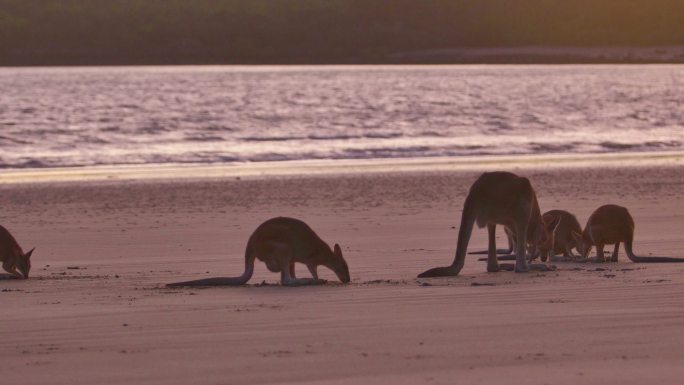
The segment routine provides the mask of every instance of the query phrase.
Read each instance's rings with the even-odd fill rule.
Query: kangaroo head
[[[543,263],[548,259],[549,253],[554,247],[555,239],[555,233],[559,226],[561,221],[561,217],[555,217],[551,215],[544,215],[542,218],[542,225],[540,226],[540,230],[537,236],[537,242],[536,246],[540,253],[540,258]]]
[[[346,283],[350,282],[350,275],[348,265],[343,257],[341,247],[337,244],[335,244],[333,250],[331,263],[329,267],[334,271],[338,278],[341,282]]]
[[[23,276],[25,280],[29,278],[29,272],[31,268],[31,264],[30,259],[33,252],[35,248],[34,248],[29,251],[25,253],[18,257],[16,263],[16,267]]]
[[[577,233],[573,232],[573,237],[575,240],[576,247],[580,255],[584,258],[588,257],[593,247],[593,243],[590,238],[590,236],[586,233]]]

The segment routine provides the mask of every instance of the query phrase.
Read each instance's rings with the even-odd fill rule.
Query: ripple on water
[[[0,167],[51,167],[68,165],[254,161],[335,158],[376,158],[450,156],[492,154],[652,151],[680,150],[684,141],[684,114],[679,113],[684,102],[684,65],[634,66],[501,66],[289,67],[287,72],[276,66],[254,71],[247,67],[92,68],[85,72],[76,68],[26,68],[18,78],[10,67],[0,71],[0,112],[0,145],[3,149]]]

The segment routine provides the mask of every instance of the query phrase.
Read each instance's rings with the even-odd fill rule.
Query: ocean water
[[[0,168],[11,168],[133,164],[252,162],[309,159],[354,159],[511,154],[669,151],[684,150],[684,65],[559,65],[513,66],[476,65],[472,66],[194,66],[160,67],[12,68],[0,68]]]

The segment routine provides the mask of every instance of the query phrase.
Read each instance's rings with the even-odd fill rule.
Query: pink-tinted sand
[[[43,184],[4,184],[0,186],[0,223],[11,230],[25,249],[36,246],[30,281],[0,280],[0,383],[5,384],[606,384],[677,384],[684,379],[684,264],[636,265],[621,254],[618,264],[556,263],[558,271],[547,273],[485,273],[485,263],[470,255],[460,277],[416,280],[418,272],[452,261],[464,196],[480,171],[349,173],[342,175],[286,176],[182,180],[90,181]],[[677,162],[670,166],[524,168],[516,171],[532,179],[543,211],[559,207],[575,213],[583,224],[592,209],[608,202],[628,206],[637,223],[635,250],[640,255],[684,256],[684,168]],[[340,242],[352,273],[352,284],[289,288],[276,285],[193,289],[166,289],[165,282],[242,273],[245,242],[258,223],[278,215],[298,217],[308,222],[326,242]],[[259,263],[251,283],[278,283],[278,277]],[[475,231],[470,250],[482,250],[486,244],[486,231]],[[321,267],[322,278],[334,279],[333,274]],[[298,267],[299,276],[307,276],[306,268]]]

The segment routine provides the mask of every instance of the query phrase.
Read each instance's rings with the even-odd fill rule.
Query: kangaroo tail
[[[651,257],[641,257],[637,256],[633,253],[632,244],[632,239],[626,239],[624,243],[626,253],[628,257],[632,262],[637,263],[684,263],[684,258],[664,257],[653,256]]]
[[[443,267],[438,267],[430,269],[418,275],[418,278],[448,276],[457,276],[464,265],[467,248],[472,232],[475,221],[475,214],[473,204],[471,200],[471,195],[468,195],[465,202],[460,225],[455,258],[451,266]]]
[[[655,256],[651,257],[646,257],[632,256],[628,258],[633,261],[631,262],[638,263],[684,263],[684,258],[666,257],[659,257]]]
[[[238,277],[218,277],[210,278],[188,281],[171,283],[166,285],[168,287],[199,286],[236,286],[243,285],[248,282],[252,275],[254,270],[255,257],[249,242],[248,244],[245,256],[245,269],[242,275]]]

